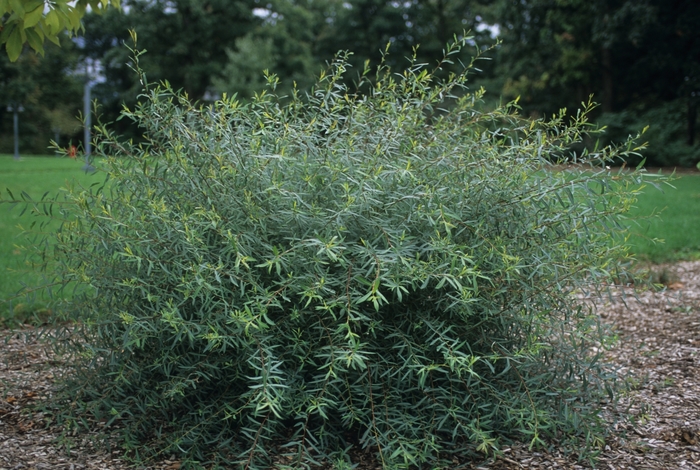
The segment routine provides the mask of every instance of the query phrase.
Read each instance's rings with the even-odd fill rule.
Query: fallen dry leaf
[[[694,445],[698,443],[697,437],[695,432],[688,430],[683,430],[681,433],[681,437],[684,442],[690,445]]]

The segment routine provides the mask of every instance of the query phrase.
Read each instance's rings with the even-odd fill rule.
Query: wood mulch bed
[[[598,305],[601,318],[618,332],[620,341],[608,354],[608,360],[630,374],[633,391],[622,399],[632,420],[618,421],[596,465],[602,469],[700,469],[700,262],[682,262],[670,266],[654,267],[668,283],[668,290],[659,293],[645,292],[635,297],[608,299]],[[65,436],[57,426],[47,426],[47,418],[34,406],[51,396],[55,378],[61,371],[61,362],[47,354],[37,336],[37,330],[27,328],[17,331],[0,331],[0,470],[39,469],[93,469],[118,470],[130,468],[116,445],[110,450],[89,435]],[[577,469],[592,468],[588,462],[581,462],[554,449],[547,451],[528,451],[527,447],[517,445],[503,449],[503,455],[493,460],[454,465],[466,469]],[[173,458],[159,463],[152,469],[175,470],[180,464]],[[360,464],[360,469],[377,468],[375,464]]]

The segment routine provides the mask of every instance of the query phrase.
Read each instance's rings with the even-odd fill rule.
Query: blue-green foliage
[[[143,128],[145,144],[122,143],[103,128],[99,150],[107,156],[108,181],[101,190],[72,191],[79,217],[63,225],[52,250],[60,279],[90,287],[72,303],[74,326],[66,332],[75,367],[66,389],[74,418],[90,412],[122,430],[126,445],[144,455],[184,454],[189,462],[226,462],[246,468],[305,467],[315,462],[348,463],[355,449],[368,448],[385,468],[402,468],[474,451],[491,452],[503,439],[518,438],[537,444],[562,432],[592,447],[602,441],[596,405],[613,383],[599,358],[606,339],[593,314],[576,300],[573,293],[615,275],[624,250],[614,243],[621,228],[616,219],[629,207],[634,175],[609,176],[603,169],[571,174],[546,171],[550,157],[579,141],[588,126],[583,111],[568,125],[563,116],[547,122],[521,119],[512,105],[482,114],[474,106],[484,92],[466,88],[467,69],[440,82],[426,67],[415,63],[399,76],[382,67],[364,70],[355,91],[345,86],[346,58],[340,55],[310,94],[281,100],[274,94],[275,76],[269,78],[271,90],[245,105],[226,97],[209,107],[198,107],[166,86],[148,86],[141,105],[122,114]],[[617,150],[608,149],[584,157],[597,164],[615,158]],[[447,61],[461,46],[448,48]]]

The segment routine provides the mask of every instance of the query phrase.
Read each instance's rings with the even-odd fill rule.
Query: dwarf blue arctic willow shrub
[[[67,391],[75,424],[90,415],[117,427],[127,448],[149,457],[180,455],[184,462],[217,462],[244,468],[303,467],[325,462],[348,469],[356,449],[368,449],[385,468],[403,468],[496,449],[504,439],[523,439],[534,444],[566,435],[592,447],[602,439],[598,408],[611,391],[611,375],[597,360],[607,339],[593,314],[575,299],[576,291],[619,276],[621,218],[631,202],[635,174],[609,175],[600,164],[634,148],[604,149],[578,158],[597,164],[582,172],[551,172],[550,159],[581,140],[587,128],[586,112],[537,121],[522,119],[513,105],[483,113],[474,106],[484,92],[466,89],[466,72],[441,80],[419,63],[398,76],[381,67],[363,72],[356,88],[347,86],[345,56],[339,55],[309,94],[278,99],[271,75],[269,91],[244,104],[226,96],[209,107],[196,106],[166,85],[146,87],[141,105],[122,114],[143,128],[145,142],[125,145],[104,129],[98,143],[109,179],[101,189],[71,190],[75,206],[50,249],[59,277],[78,291],[72,305],[69,349],[74,359]],[[449,47],[446,60],[463,44]]]

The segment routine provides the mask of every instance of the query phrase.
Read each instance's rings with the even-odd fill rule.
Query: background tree
[[[79,128],[78,116],[81,104],[82,88],[82,77],[76,74],[79,58],[74,43],[65,35],[60,35],[61,48],[52,44],[46,46],[44,58],[26,49],[14,63],[4,55],[0,55],[0,95],[3,99],[0,103],[0,152],[9,153],[12,148],[12,114],[6,110],[8,106],[22,105],[24,110],[20,117],[20,138],[22,152],[46,154],[51,139],[55,139],[57,130],[60,135],[72,137]]]
[[[115,120],[124,103],[132,106],[141,88],[128,64],[128,50],[122,46],[131,28],[137,31],[141,48],[147,50],[141,65],[150,81],[168,80],[175,89],[183,89],[194,101],[209,101],[224,92],[247,99],[264,87],[263,68],[279,76],[279,92],[286,95],[294,84],[304,91],[338,50],[353,51],[347,63],[355,69],[343,78],[355,81],[366,60],[378,61],[389,42],[392,52],[385,63],[394,73],[403,71],[414,51],[420,63],[435,64],[446,42],[466,30],[475,35],[474,44],[488,48],[496,32],[502,43],[490,62],[480,62],[483,72],[472,76],[470,88],[486,85],[490,93],[483,98],[488,106],[518,97],[525,112],[534,116],[549,115],[564,107],[573,111],[592,94],[601,105],[594,117],[608,128],[607,141],[620,141],[650,124],[648,159],[654,165],[691,165],[700,160],[698,104],[700,97],[700,3],[690,0],[438,0],[303,0],[126,0],[122,2],[100,1],[96,13],[83,17],[86,35],[77,39],[83,57],[102,63],[105,79],[93,89],[107,121]],[[69,6],[63,1],[41,12],[26,5],[39,5],[42,0],[19,0],[11,2],[1,1],[4,40],[17,42],[24,34],[36,50],[32,32],[12,33],[47,26],[65,8],[74,8],[73,15],[82,15],[86,0]],[[24,4],[25,15],[21,29],[11,5]],[[475,51],[465,47],[453,61],[467,63]],[[141,135],[122,120],[116,129],[124,134]],[[443,78],[455,67],[449,65],[435,76]],[[103,6],[124,4],[123,12]]]
[[[94,96],[102,106],[102,111],[108,121],[117,117],[123,103],[133,105],[141,87],[129,65],[129,52],[123,45],[129,38],[129,29],[135,30],[138,35],[139,47],[148,52],[142,56],[141,66],[150,81],[167,80],[174,88],[183,90],[194,100],[210,98],[215,91],[212,79],[220,74],[228,61],[226,50],[235,48],[236,40],[243,37],[263,20],[253,14],[256,3],[252,0],[231,1],[227,0],[132,0],[124,2],[123,12],[111,10],[102,15],[86,15],[85,20],[85,34],[81,41],[82,51],[85,56],[101,62],[105,81],[94,88]],[[120,131],[129,132],[127,123],[121,123]]]
[[[466,30],[475,36],[474,43],[487,48],[494,41],[488,32],[480,27],[489,9],[490,0],[416,0],[401,2],[382,0],[350,0],[338,4],[329,18],[329,33],[319,40],[319,56],[328,57],[339,50],[348,50],[353,52],[350,62],[359,69],[366,60],[376,61],[380,59],[387,44],[391,43],[391,53],[386,64],[396,71],[404,70],[408,64],[407,57],[413,56],[413,49],[417,47],[417,60],[433,65],[442,57],[445,45],[453,39],[455,35],[461,37]],[[468,62],[474,51],[465,48],[456,59]]]
[[[393,2],[382,0],[315,0],[311,1],[273,0],[267,3],[239,1],[233,9],[228,2],[159,1],[130,0],[126,2],[123,16],[114,11],[102,16],[90,15],[86,18],[85,54],[105,63],[106,82],[95,89],[109,116],[116,116],[122,102],[134,103],[137,85],[129,68],[126,49],[114,50],[126,39],[127,29],[132,28],[138,32],[140,46],[148,52],[143,58],[143,67],[150,80],[168,79],[175,89],[182,88],[194,99],[210,98],[224,92],[249,97],[264,86],[263,68],[279,76],[281,90],[289,90],[295,82],[299,89],[305,89],[339,50],[353,51],[349,62],[359,71],[366,60],[379,60],[388,42],[392,44],[388,65],[398,72],[406,67],[415,47],[420,43],[419,60],[435,63],[448,39],[480,24],[482,4],[473,0],[451,0],[444,2]],[[483,36],[476,41],[484,44],[492,41],[487,33],[476,33]],[[466,51],[459,59],[467,63],[471,54]]]
[[[278,0],[268,4],[265,8],[255,8],[255,16],[261,20],[243,37],[236,39],[234,48],[226,48],[227,63],[213,82],[217,92],[237,93],[242,97],[248,98],[265,87],[266,81],[262,73],[264,69],[276,74],[281,80],[278,92],[283,93],[290,90],[294,84],[301,89],[308,89],[322,68],[322,62],[317,54],[319,39],[327,28],[325,19],[329,18],[334,4],[324,0],[302,4],[286,0]]]
[[[351,0],[340,4],[334,11],[331,23],[331,34],[327,35],[319,45],[319,52],[324,56],[328,56],[339,50],[348,50],[354,52],[349,62],[360,69],[365,60],[378,60],[387,43],[392,43],[392,49],[391,62],[387,65],[392,65],[410,53],[412,43],[407,24],[408,18],[407,9],[403,3],[384,0]]]
[[[573,110],[592,93],[601,104],[601,122],[613,125],[611,139],[623,138],[651,123],[650,147],[646,155],[657,164],[688,164],[700,158],[696,145],[697,93],[700,88],[698,69],[700,62],[700,3],[690,0],[663,1],[659,0],[503,0],[493,4],[494,21],[499,23],[503,44],[497,56],[496,74],[503,82],[502,93],[507,98],[521,96],[521,105],[529,112],[537,115],[553,113],[563,106]]]

